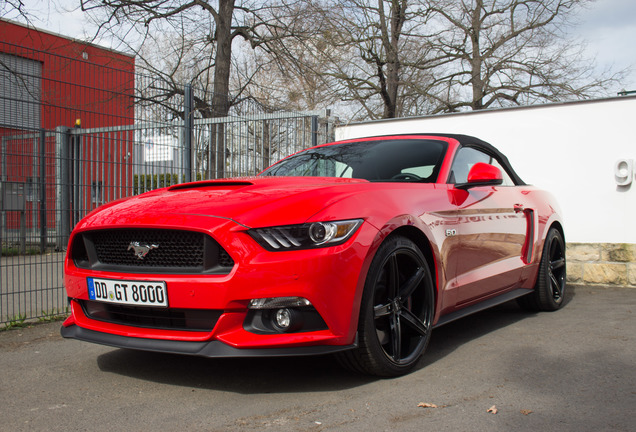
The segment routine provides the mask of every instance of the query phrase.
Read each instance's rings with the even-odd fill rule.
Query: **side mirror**
[[[455,187],[459,189],[466,189],[478,186],[495,186],[503,183],[503,178],[500,169],[492,165],[480,162],[478,162],[472,166],[468,174],[466,183],[456,184]]]

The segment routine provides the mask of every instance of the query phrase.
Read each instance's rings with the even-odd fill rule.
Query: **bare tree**
[[[316,74],[329,81],[334,92],[341,100],[359,104],[363,116],[373,118],[388,118],[411,114],[413,98],[420,98],[422,91],[426,92],[433,67],[443,63],[444,59],[436,56],[427,40],[431,37],[426,25],[429,15],[429,9],[425,3],[408,0],[354,0],[332,1],[328,0],[319,4],[323,18],[316,21],[321,23],[320,36],[308,42],[319,61],[311,68]]]
[[[100,30],[119,35],[121,42],[139,52],[138,65],[158,80],[141,99],[151,103],[163,104],[176,116],[184,116],[183,110],[174,105],[172,98],[180,98],[183,94],[183,85],[191,81],[198,91],[195,100],[195,111],[202,117],[226,117],[232,105],[241,100],[245,87],[252,81],[249,77],[245,80],[231,78],[232,66],[237,60],[233,53],[234,40],[242,40],[252,50],[259,49],[267,51],[270,44],[287,37],[294,28],[286,22],[285,9],[279,3],[254,0],[191,0],[187,1],[169,0],[81,0],[82,9],[89,12],[100,26]],[[223,153],[223,125],[218,125],[209,144],[209,151],[218,154]],[[212,154],[210,160],[216,159],[215,176],[223,176],[226,162]],[[241,87],[231,89],[231,83],[240,83]]]
[[[228,110],[229,76],[231,60],[231,43],[234,36],[232,26],[235,4],[235,0],[220,0],[217,7],[206,1],[194,0],[188,2],[155,0],[81,0],[81,9],[90,13],[99,26],[99,32],[109,32],[134,51],[144,52],[144,43],[151,45],[145,48],[145,52],[153,55],[141,56],[141,67],[152,74],[161,71],[159,75],[169,91],[163,94],[154,93],[164,101],[168,100],[172,93],[183,93],[183,82],[176,88],[174,78],[185,59],[181,57],[190,49],[209,48],[203,52],[209,56],[205,61],[212,73],[213,88],[212,94],[216,94],[208,109],[218,116],[225,116]],[[167,34],[175,35],[181,41],[181,46],[170,46],[162,36]],[[172,68],[165,69],[168,52],[171,58],[174,52],[178,57]],[[160,48],[162,44],[168,49],[164,51],[149,51]],[[189,32],[188,28],[196,29]]]
[[[244,40],[243,48],[271,52],[272,45],[284,39],[293,37],[298,28],[286,13],[303,0],[282,0],[275,2],[260,0],[192,0],[188,1],[168,0],[81,0],[82,9],[89,12],[100,27],[100,32],[110,32],[123,44],[138,54],[142,69],[150,74],[160,76],[165,83],[172,83],[177,78],[182,81],[193,81],[210,99],[209,106],[203,106],[204,100],[199,101],[200,113],[203,117],[214,117],[225,116],[233,104],[241,100],[241,93],[252,78],[232,80],[231,71],[236,62],[233,49],[237,40]],[[232,83],[242,85],[237,88],[231,88]]]
[[[11,17],[19,16],[24,18],[30,21],[30,15],[27,9],[23,0],[3,0],[0,4],[0,17],[10,16]]]
[[[622,74],[596,76],[588,64],[582,61],[583,43],[566,40],[565,31],[572,13],[588,0],[430,0],[436,21],[432,24],[445,29],[436,40],[436,49],[452,61],[437,70],[436,92],[430,94],[438,101],[434,112],[444,111],[449,112],[467,108],[475,110],[496,106],[530,104],[538,102],[580,99],[606,93],[609,86],[615,84]]]
[[[262,0],[82,0],[82,7],[98,17],[103,30],[116,30],[126,42],[135,31],[142,39],[126,43],[141,46],[136,63],[162,85],[148,88],[147,101],[170,106],[171,99],[183,95],[183,82],[193,82],[198,91],[194,106],[201,117],[227,116],[231,106],[247,99],[254,100],[266,110],[323,107],[327,104],[339,104],[349,110],[349,118],[377,118],[443,112],[588,97],[604,94],[621,74],[597,76],[581,59],[582,44],[566,40],[564,31],[571,13],[589,0],[282,0],[271,2]],[[172,116],[184,116],[181,107],[172,104]]]
[[[283,62],[285,73],[296,70],[304,77],[312,75],[331,90],[330,97],[355,107],[349,118],[373,118],[412,115],[595,97],[609,94],[624,74],[608,72],[598,74],[584,57],[585,42],[568,40],[567,31],[575,12],[592,0],[336,0],[306,1],[313,11],[311,39],[287,45],[276,54],[289,57]]]
[[[267,50],[253,50],[247,55],[243,52],[243,62],[237,63],[234,78],[241,81],[241,87],[245,89],[245,97],[251,99],[267,112],[282,110],[312,110],[326,108],[338,102],[331,84],[321,72],[331,66],[322,54],[328,48],[324,36],[326,15],[310,1],[285,2],[285,19],[278,18],[278,28],[291,36],[272,40],[267,45]]]

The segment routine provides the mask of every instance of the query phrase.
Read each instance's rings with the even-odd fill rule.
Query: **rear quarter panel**
[[[528,187],[526,192],[529,205],[535,210],[534,227],[534,245],[532,251],[532,258],[524,271],[521,283],[523,288],[533,288],[535,284],[538,273],[539,264],[541,260],[543,248],[547,234],[551,228],[559,229],[563,235],[565,241],[566,235],[561,210],[554,196],[549,192],[533,187]]]

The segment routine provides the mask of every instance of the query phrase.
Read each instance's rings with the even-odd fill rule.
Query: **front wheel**
[[[364,373],[387,377],[403,375],[413,369],[426,348],[430,339],[432,322],[434,311],[434,289],[430,270],[426,260],[419,248],[410,240],[401,236],[395,236],[387,239],[379,248],[372,262],[365,284],[361,305],[358,329],[358,349],[340,354],[340,360],[345,366]]]

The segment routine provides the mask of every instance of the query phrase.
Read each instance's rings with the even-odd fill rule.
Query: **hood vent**
[[[208,181],[203,181],[187,183],[180,184],[172,186],[167,189],[170,191],[181,190],[196,189],[210,187],[232,187],[249,186],[255,184],[248,181],[238,181],[210,180],[206,180]]]

